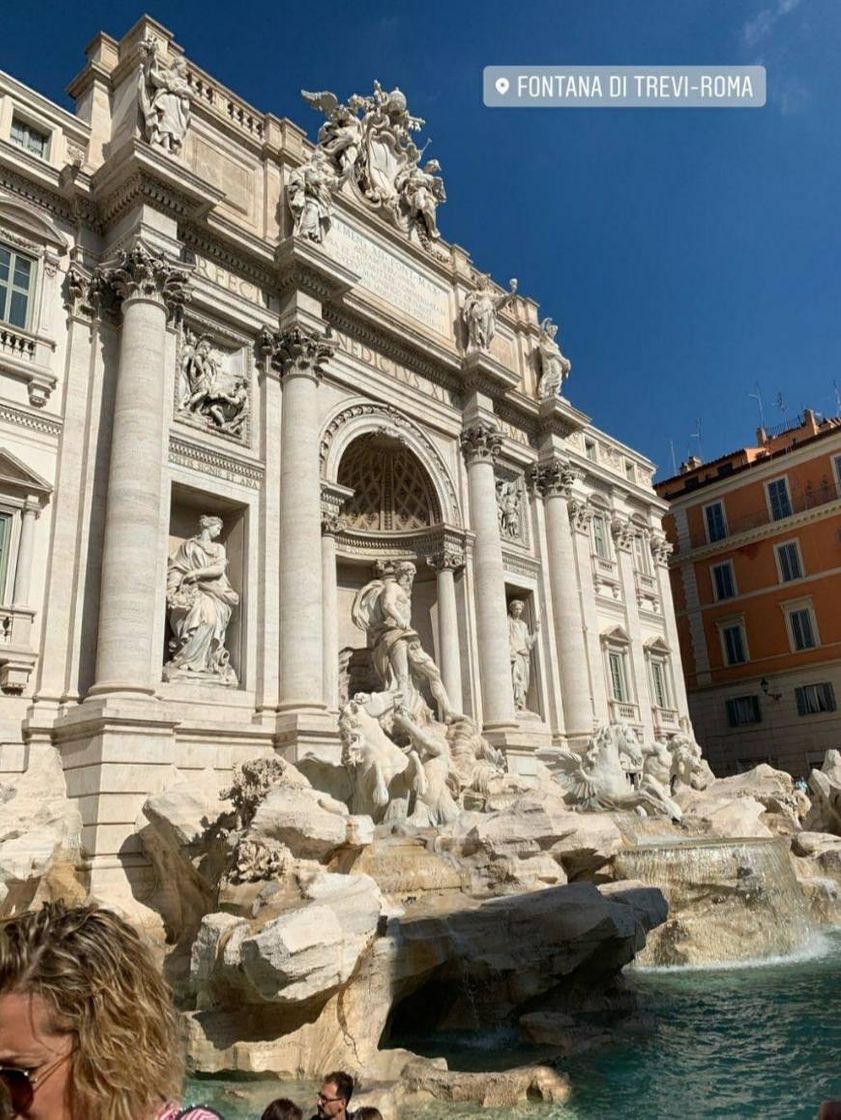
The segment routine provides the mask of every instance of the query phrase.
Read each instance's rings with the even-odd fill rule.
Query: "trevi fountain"
[[[39,304],[2,361],[3,497],[12,529],[0,660],[0,914],[58,899],[92,899],[122,911],[151,941],[182,1008],[194,1091],[233,1118],[257,1116],[282,1080],[305,1093],[325,1069],[347,1068],[388,1118],[453,1116],[806,1117],[831,1090],[840,1028],[827,1009],[841,979],[832,928],[841,921],[841,754],[831,750],[804,793],[770,766],[717,780],[693,736],[682,675],[660,502],[651,486],[654,464],[598,429],[565,395],[572,369],[553,323],[513,279],[503,289],[439,234],[438,209],[447,200],[438,160],[421,161],[420,121],[398,88],[341,98],[326,90],[302,95],[322,119],[315,144],[294,122],[256,111],[191,62],[166,29],[146,16],[120,40],[98,35],[74,84],[75,116],[6,77],[2,91],[27,119],[47,121],[54,137],[38,173],[10,145],[0,204],[0,241],[37,269]]]

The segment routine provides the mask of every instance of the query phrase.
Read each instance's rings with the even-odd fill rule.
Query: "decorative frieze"
[[[261,487],[265,473],[262,467],[223,454],[172,435],[169,442],[169,462],[185,467],[250,488],[257,489]]]
[[[175,416],[179,421],[242,442],[247,442],[249,420],[251,412],[250,378],[244,366],[245,358],[243,350],[223,352],[209,334],[198,334],[186,326],[180,335],[177,365],[178,373],[175,386]]]
[[[463,455],[468,466],[475,462],[487,461],[493,463],[499,454],[502,446],[502,436],[497,427],[484,420],[463,430],[460,435],[460,443]]]

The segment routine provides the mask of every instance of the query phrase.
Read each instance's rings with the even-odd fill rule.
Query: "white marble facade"
[[[653,463],[600,431],[564,395],[540,393],[542,332],[537,303],[516,286],[496,286],[437,232],[445,197],[437,161],[418,166],[421,126],[398,89],[348,98],[307,94],[326,116],[316,148],[297,123],[255,110],[195,65],[162,26],[146,16],[119,41],[100,33],[71,87],[75,116],[0,75],[0,248],[18,269],[15,310],[6,299],[0,320],[0,774],[23,770],[36,751],[58,750],[84,819],[92,882],[107,885],[144,874],[130,836],[142,798],[179,771],[224,770],[263,749],[341,759],[337,707],[371,678],[370,654],[350,615],[354,598],[384,560],[409,559],[417,566],[411,619],[455,707],[478,720],[513,769],[527,773],[540,747],[581,742],[600,724],[627,721],[649,739],[689,726],[661,523],[666,507],[651,489]],[[513,697],[508,604],[513,601],[533,641],[525,696]],[[469,324],[476,291],[493,307],[478,339]],[[282,107],[310,126],[304,103]]]

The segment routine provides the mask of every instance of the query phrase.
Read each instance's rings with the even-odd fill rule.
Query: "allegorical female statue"
[[[177,55],[168,66],[164,65],[158,55],[158,44],[153,38],[142,43],[144,55],[140,81],[140,103],[149,142],[175,155],[181,152],[190,121],[193,91],[189,84],[186,59]]]
[[[529,631],[528,625],[523,617],[524,603],[520,600],[512,600],[509,606],[509,650],[515,706],[518,711],[526,710],[531,671],[531,662],[532,650],[538,638],[539,620],[535,621],[535,629],[533,633]]]
[[[210,681],[229,686],[237,686],[237,677],[230,663],[224,640],[233,609],[239,602],[239,596],[229,583],[226,572],[227,558],[224,546],[217,541],[222,529],[222,520],[215,516],[202,516],[199,520],[200,531],[197,535],[182,543],[168,564],[166,601],[172,637],[169,646],[172,656],[164,666],[163,675],[165,680],[190,678]]]

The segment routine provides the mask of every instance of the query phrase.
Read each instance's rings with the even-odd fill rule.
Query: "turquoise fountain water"
[[[841,1091],[841,933],[826,937],[823,955],[799,962],[700,970],[632,971],[628,977],[652,1023],[649,1032],[621,1035],[616,1045],[558,1063],[570,1075],[574,1091],[570,1103],[564,1108],[534,1105],[504,1112],[489,1112],[440,1103],[402,1114],[399,1120],[432,1120],[483,1116],[487,1120],[667,1120],[814,1120],[818,1102]],[[490,1034],[398,1040],[429,1054],[446,1054],[454,1068],[477,1069],[502,1068],[531,1059],[510,1031]],[[313,1086],[206,1082],[192,1087],[192,1097],[215,1100],[227,1120],[259,1120],[263,1105],[281,1092],[310,1105]]]

